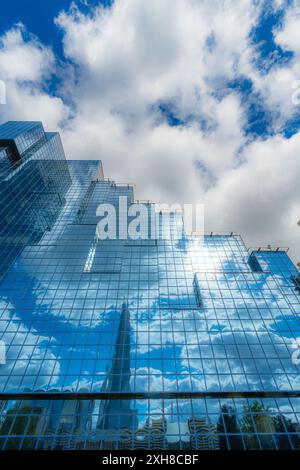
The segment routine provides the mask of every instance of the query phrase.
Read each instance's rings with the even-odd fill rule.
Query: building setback
[[[75,161],[66,160],[58,133],[45,133],[40,122],[8,122],[0,127],[0,334],[3,356],[0,362],[0,449],[296,449],[300,447],[299,417],[300,403],[300,383],[297,339],[300,335],[300,312],[299,281],[297,270],[284,249],[247,249],[239,235],[209,233],[201,237],[185,233],[181,213],[173,212],[169,217],[170,237],[161,238],[163,213],[155,213],[157,236],[153,239],[99,239],[95,231],[100,218],[96,214],[99,203],[112,204],[118,213],[119,196],[127,197],[128,208],[134,203],[134,187],[129,184],[119,184],[104,178],[101,162],[90,160]]]

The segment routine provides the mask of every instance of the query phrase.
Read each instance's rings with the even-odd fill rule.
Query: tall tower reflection
[[[130,384],[130,314],[127,303],[123,302],[117,336],[110,370],[107,375],[102,387],[102,392],[109,393],[127,393],[131,391]],[[104,446],[113,441],[118,441],[124,432],[133,431],[137,428],[138,423],[136,411],[130,408],[130,400],[119,398],[117,399],[107,399],[102,401],[100,406],[97,427],[98,430],[103,433]]]

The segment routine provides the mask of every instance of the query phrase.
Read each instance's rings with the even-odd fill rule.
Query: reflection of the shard
[[[104,382],[101,390],[106,393],[126,393],[130,392],[130,314],[127,303],[123,302],[122,308],[114,350],[110,369]],[[130,409],[130,400],[112,399],[102,401],[100,406],[97,427],[103,434],[104,443],[108,437],[110,442],[114,440],[118,441],[123,430],[133,430],[136,426],[136,415],[135,411]]]

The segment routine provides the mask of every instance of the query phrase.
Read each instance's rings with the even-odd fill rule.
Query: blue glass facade
[[[65,202],[65,195],[71,183],[69,171],[60,138],[58,133],[45,133],[42,124],[38,122],[8,122],[0,127],[0,263],[0,280],[8,271],[9,267],[27,244],[36,244],[42,237],[45,231],[49,231],[55,222]]]
[[[0,333],[6,348],[6,362],[0,365],[0,448],[8,449],[300,449],[300,387],[299,366],[292,359],[300,332],[300,308],[298,273],[285,251],[266,249],[248,251],[239,235],[231,234],[206,234],[203,239],[184,233],[181,213],[174,212],[170,218],[171,238],[98,240],[95,235],[98,218],[96,211],[100,203],[118,204],[119,196],[126,196],[129,206],[134,200],[133,187],[104,179],[101,164],[96,161],[66,161],[58,135],[44,132],[41,123],[8,123],[0,128],[1,201],[1,242]],[[156,213],[156,221],[160,231],[162,214]]]

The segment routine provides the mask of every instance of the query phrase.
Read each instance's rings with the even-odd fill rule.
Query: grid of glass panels
[[[0,446],[2,450],[25,449],[68,450],[75,449],[111,449],[153,449],[170,450],[174,449],[191,450],[274,450],[278,449],[287,450],[300,450],[300,414],[299,399],[288,398],[250,399],[241,398],[229,399],[162,399],[150,399],[112,400],[108,402],[101,400],[17,400],[3,401],[0,419]]]
[[[5,276],[11,266],[26,244],[36,244],[42,237],[44,233],[52,228],[65,203],[65,196],[71,184],[70,174],[60,139],[59,134],[55,133],[45,133],[41,123],[9,122],[0,127],[0,147],[3,146],[0,164],[0,279]]]
[[[58,446],[57,428],[47,429],[49,418],[35,418],[35,409],[42,416],[67,415],[70,409],[81,415],[79,427],[83,434],[78,441],[72,419],[62,418],[68,430],[66,447],[110,446],[120,448],[124,445],[168,448],[179,447],[200,448],[205,445],[220,448],[238,445],[242,448],[281,448],[283,440],[291,448],[297,448],[298,421],[277,417],[286,411],[282,407],[273,413],[275,421],[269,419],[269,406],[259,400],[248,404],[247,392],[283,392],[281,403],[300,390],[299,365],[291,359],[298,347],[300,332],[299,290],[296,283],[298,272],[284,251],[262,250],[248,253],[241,238],[235,235],[207,235],[202,239],[184,233],[181,213],[172,214],[167,228],[172,236],[166,239],[142,240],[99,240],[95,237],[98,205],[103,202],[115,205],[117,214],[119,196],[127,197],[128,208],[133,201],[133,187],[94,177],[101,173],[97,161],[65,161],[57,134],[46,134],[45,140],[26,149],[30,159],[12,167],[3,187],[3,212],[6,222],[5,228],[0,234],[4,260],[0,290],[0,333],[6,348],[6,363],[0,365],[0,394],[69,393],[111,394],[111,399],[51,400],[15,400],[3,401],[3,413],[0,423],[3,449],[10,445],[52,448]],[[178,397],[172,406],[166,398],[168,393],[204,393],[214,394],[229,392],[240,393],[244,398],[223,401],[231,412],[222,412],[223,403],[219,402],[215,412],[194,411],[193,407],[213,406],[217,400],[199,398],[188,401]],[[232,407],[242,403],[243,414],[257,409],[258,420],[233,415]],[[138,401],[115,399],[125,393],[144,395],[141,406]],[[161,399],[148,401],[146,395],[155,391]],[[166,439],[166,422],[176,437]],[[162,214],[157,213],[158,232],[162,232]],[[233,432],[225,427],[234,422],[239,423]],[[163,437],[152,436],[163,426]],[[164,418],[154,417],[156,407]],[[230,434],[240,434],[231,444]],[[14,430],[13,419],[17,424],[20,433]],[[87,437],[87,429],[93,431],[93,437]],[[262,438],[259,434],[268,434],[268,439]],[[230,415],[227,422],[223,415]]]
[[[122,362],[129,364],[131,392],[158,391],[212,391],[299,390],[299,366],[291,361],[300,334],[299,311],[299,297],[291,277],[270,271],[260,272],[247,271],[247,255],[239,237],[209,237],[201,246],[197,240],[187,240],[184,246],[174,246],[171,241],[159,241],[155,244],[128,243],[122,240],[95,242],[95,224],[66,222],[72,220],[72,213],[68,218],[62,217],[53,229],[45,235],[39,243],[25,247],[17,261],[7,274],[0,287],[1,301],[1,322],[4,340],[7,346],[8,363],[0,368],[2,392],[15,392],[20,390],[77,391],[84,385],[90,392],[101,392],[107,374],[116,375],[113,392],[120,392],[123,372]],[[126,315],[126,329],[123,336],[126,352],[116,341],[123,326],[122,315]],[[118,356],[120,371],[115,368],[112,359]],[[215,270],[206,270],[210,256]],[[259,255],[268,260],[269,253]]]

